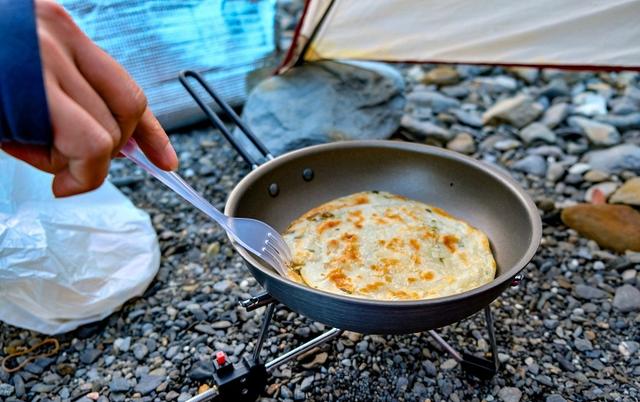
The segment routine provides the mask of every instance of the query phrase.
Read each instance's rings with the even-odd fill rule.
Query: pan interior
[[[539,241],[539,219],[535,207],[515,182],[482,163],[438,148],[412,144],[387,141],[368,141],[332,144],[308,148],[282,156],[262,166],[243,179],[232,193],[227,204],[226,213],[235,216],[250,217],[262,220],[283,232],[293,220],[312,208],[339,197],[366,190],[381,190],[401,195],[436,206],[480,229],[489,237],[497,264],[496,276],[513,275],[523,266],[516,266]],[[278,187],[278,196],[270,196],[269,187],[275,183]],[[313,170],[313,180],[306,181],[303,173],[307,169]]]

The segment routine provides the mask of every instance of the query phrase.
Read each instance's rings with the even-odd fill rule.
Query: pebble
[[[608,293],[602,290],[587,285],[579,284],[575,286],[574,291],[575,295],[580,298],[585,300],[600,299],[608,297]]]
[[[576,113],[588,116],[604,115],[607,112],[606,99],[602,96],[598,94],[590,92],[583,92],[573,97],[574,111]]]
[[[133,353],[137,360],[144,360],[147,355],[149,351],[146,345],[141,343],[138,343],[134,344],[132,349]]]
[[[439,66],[429,71],[422,77],[421,81],[426,84],[445,85],[451,85],[457,83],[460,79],[459,75],[457,71],[454,67],[447,65],[442,65],[444,66]]]
[[[4,397],[8,397],[12,395],[14,393],[15,389],[12,385],[4,383],[0,383],[0,396]]]
[[[436,114],[446,111],[450,109],[459,107],[460,103],[457,99],[449,97],[438,92],[420,90],[422,91],[415,91],[407,95],[407,101],[418,106],[429,108]]]
[[[146,395],[150,393],[160,386],[165,379],[163,376],[149,375],[143,375],[140,379],[137,384],[134,388],[134,391],[141,393],[142,395]]]
[[[626,358],[628,358],[634,355],[640,348],[640,343],[633,341],[623,341],[618,345],[618,349],[621,354]]]
[[[429,121],[421,121],[407,115],[402,117],[401,126],[409,131],[416,136],[416,139],[420,140],[424,140],[431,138],[442,141],[446,141],[451,139],[453,135],[450,131]]]
[[[452,140],[447,143],[446,147],[451,150],[468,155],[473,154],[476,150],[476,146],[473,138],[470,134],[466,133],[458,133]]]
[[[593,345],[592,344],[589,340],[579,338],[574,341],[574,342],[576,349],[583,352],[585,351],[589,351],[593,349]]]
[[[637,273],[638,272],[634,269],[628,269],[624,270],[621,276],[623,283],[632,285],[636,283]]]
[[[502,402],[519,402],[522,396],[522,392],[518,388],[512,387],[502,387],[498,393],[498,396]]]
[[[310,390],[312,388],[314,380],[314,376],[308,376],[303,379],[300,385],[300,389],[302,392],[306,392]]]
[[[621,312],[626,313],[640,311],[640,290],[633,286],[628,284],[626,284],[616,289],[613,301],[613,306]]]
[[[556,134],[552,131],[545,125],[541,123],[534,122],[528,125],[522,129],[518,132],[521,139],[526,143],[531,143],[537,141],[544,141],[550,143],[554,143],[557,141]]]
[[[109,384],[109,388],[111,392],[127,392],[130,390],[131,386],[127,380],[121,377],[116,377],[112,379],[112,380]]]
[[[230,291],[233,287],[235,285],[232,281],[225,279],[214,284],[213,288],[216,292],[221,293],[226,293]]]
[[[545,402],[566,402],[566,399],[561,396],[562,395],[556,394],[550,394],[552,395],[548,395],[545,399]]]
[[[448,370],[452,369],[458,365],[458,363],[453,359],[448,359],[441,363],[440,368],[443,370]]]
[[[513,169],[519,171],[527,173],[538,176],[545,176],[547,169],[547,164],[544,158],[538,155],[529,155],[524,158],[520,160],[515,162],[512,166]]]
[[[483,114],[483,120],[484,124],[494,124],[502,122],[508,123],[517,128],[521,128],[535,120],[543,111],[543,107],[539,104],[534,102],[528,95],[520,94],[520,95],[500,101],[495,104]]]
[[[594,145],[601,146],[610,146],[620,143],[621,137],[617,129],[613,126],[578,116],[575,116],[568,119],[570,125],[580,128]]]
[[[609,175],[605,172],[604,172],[597,170],[590,170],[584,174],[584,180],[588,182],[592,182],[595,183],[604,181],[609,179]]]
[[[566,103],[556,103],[551,106],[545,111],[543,116],[540,122],[550,129],[552,129],[564,122],[569,113],[571,109],[570,105]]]
[[[128,352],[130,348],[131,342],[131,337],[126,337],[124,338],[119,338],[115,340],[113,345],[116,352]]]
[[[80,357],[80,361],[85,364],[91,364],[95,362],[100,356],[103,353],[99,350],[91,348],[86,350],[81,353]]]
[[[627,181],[618,189],[615,192],[610,199],[610,203],[617,203],[638,206],[640,206],[640,177],[636,177]]]
[[[601,150],[596,150],[585,153],[583,160],[588,163],[594,168],[609,173],[618,173],[625,170],[632,171],[640,176],[640,146],[633,144],[623,144]]]

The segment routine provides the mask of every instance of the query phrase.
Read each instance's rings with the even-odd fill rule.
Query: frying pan
[[[520,186],[512,179],[495,168],[472,158],[431,146],[387,140],[347,141],[311,146],[273,158],[261,143],[197,73],[185,70],[179,79],[209,118],[254,169],[236,185],[228,198],[225,209],[227,215],[260,219],[283,233],[293,220],[314,207],[339,197],[366,190],[387,191],[437,206],[483,231],[488,236],[497,265],[496,277],[492,282],[463,293],[432,299],[408,301],[385,301],[343,296],[308,287],[280,276],[267,265],[235,243],[234,247],[244,259],[252,275],[274,298],[292,310],[312,319],[337,328],[368,334],[406,334],[438,328],[462,320],[487,306],[501,294],[535,254],[541,238],[541,222],[536,206]],[[220,119],[200,97],[188,81],[188,76],[198,81],[214,100],[235,122],[247,138],[243,143],[251,143],[267,161],[262,164],[242,144],[239,138],[230,133]]]

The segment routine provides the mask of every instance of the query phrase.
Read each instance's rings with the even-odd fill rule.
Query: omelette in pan
[[[339,198],[312,209],[294,221],[283,235],[293,254],[293,259],[289,269],[289,277],[295,281],[317,289],[345,295],[382,300],[410,300],[434,298],[456,294],[475,288],[492,281],[496,272],[496,264],[486,235],[479,230],[435,207],[397,195],[379,191],[366,191]]]

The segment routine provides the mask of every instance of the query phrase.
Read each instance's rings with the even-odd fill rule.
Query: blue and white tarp
[[[152,109],[166,128],[172,128],[195,120],[202,115],[197,112],[194,102],[178,82],[177,75],[181,70],[190,69],[203,73],[208,82],[230,103],[237,104],[243,102],[246,96],[245,78],[249,72],[262,66],[275,49],[275,24],[276,0],[60,0],[84,32],[124,66],[145,91]]]

